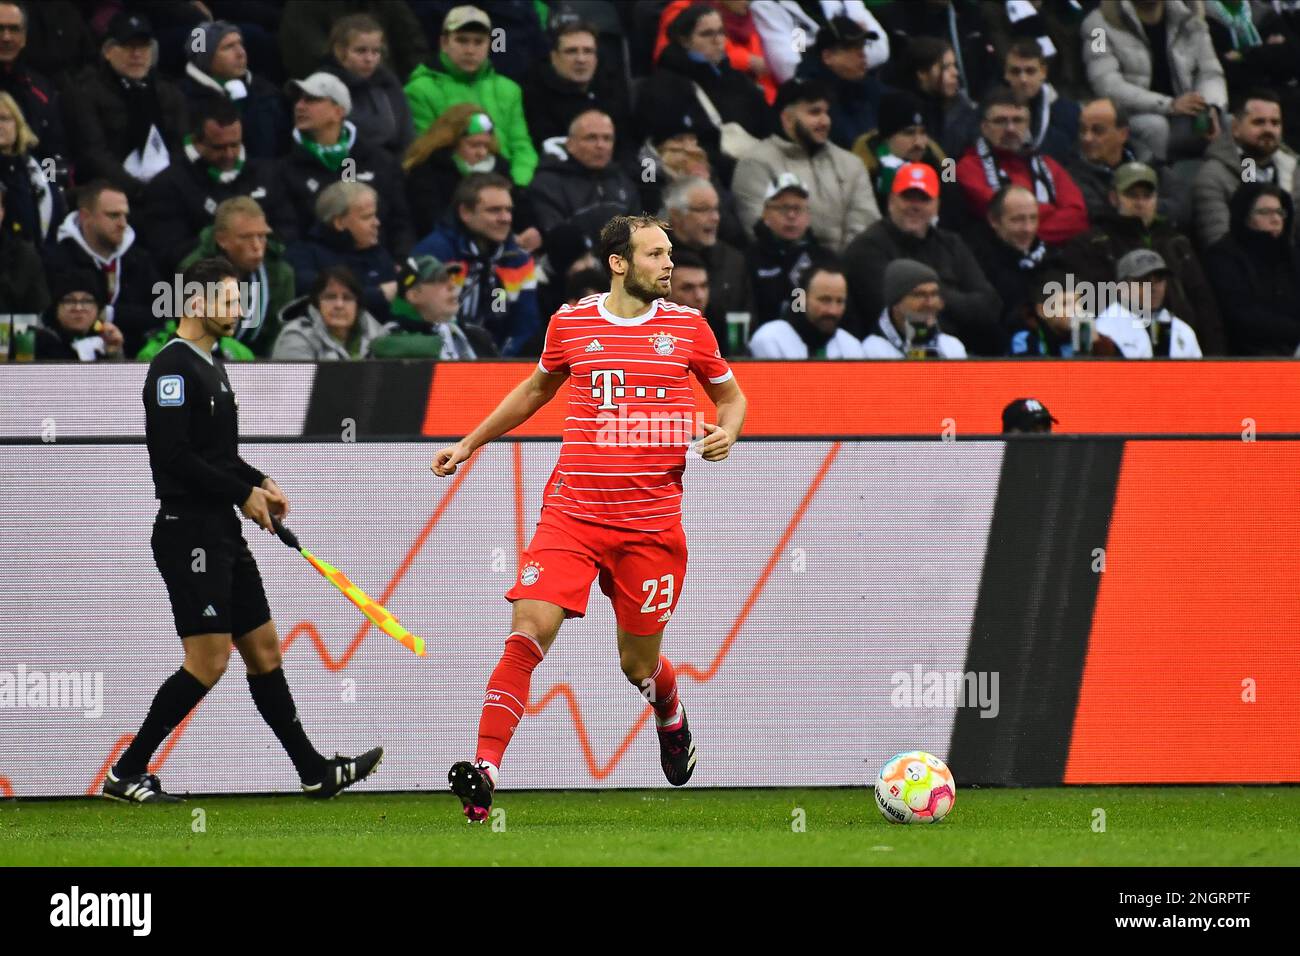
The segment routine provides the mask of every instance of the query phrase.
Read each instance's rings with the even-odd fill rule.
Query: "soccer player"
[[[599,256],[610,274],[611,290],[561,307],[551,318],[539,367],[463,440],[438,452],[431,468],[438,477],[450,476],[479,447],[523,423],[556,395],[569,378],[567,421],[559,461],[545,488],[541,518],[507,599],[513,602],[512,628],[502,656],[488,682],[480,719],[475,762],[456,762],[448,779],[471,823],[487,820],[504,752],[527,706],[532,671],[540,664],[566,618],[583,617],[594,578],[614,605],[621,670],[653,706],[663,771],[671,785],[684,785],[693,773],[697,755],[670,661],[659,653],[664,629],[680,596],[688,557],[680,512],[686,452],[692,437],[701,437],[696,449],[706,461],[724,461],[741,432],[747,403],[706,321],[696,309],[667,303],[673,265],[666,223],[649,216],[618,216],[601,230]],[[694,401],[688,373],[694,373],[717,409],[717,422],[694,427]]]
[[[384,754],[378,747],[356,757],[325,758],[315,750],[302,726],[282,668],[280,645],[256,564],[243,537],[233,505],[266,531],[273,531],[272,518],[287,515],[290,505],[276,483],[240,458],[238,447],[238,405],[216,343],[233,334],[242,314],[236,268],[224,258],[199,259],[184,274],[185,303],[175,336],[151,361],[143,390],[148,454],[160,510],[154,524],[151,542],[154,559],[164,580],[184,652],[183,665],[161,685],[137,734],[105,777],[103,796],[136,804],[173,803],[180,799],[164,792],[147,765],[156,749],[224,674],[233,643],[244,660],[253,703],[289,755],[308,797],[327,798],[370,775]]]

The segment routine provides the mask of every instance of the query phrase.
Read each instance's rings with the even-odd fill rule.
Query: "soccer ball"
[[[912,751],[895,755],[884,765],[875,783],[876,804],[886,819],[893,823],[937,823],[950,812],[955,802],[956,786],[952,773],[940,759],[924,751]]]

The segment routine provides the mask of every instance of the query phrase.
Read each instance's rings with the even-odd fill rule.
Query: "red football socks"
[[[653,692],[649,698],[655,714],[656,724],[659,729],[670,730],[676,729],[680,724],[679,702],[677,692],[675,672],[669,660],[661,654],[658,666],[650,679],[653,686]]]
[[[504,752],[524,714],[528,699],[531,675],[544,656],[537,641],[526,633],[515,631],[506,639],[504,653],[488,681],[480,720],[476,758],[499,768]]]

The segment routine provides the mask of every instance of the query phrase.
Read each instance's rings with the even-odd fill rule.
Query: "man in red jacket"
[[[1004,185],[1010,183],[1023,186],[1035,194],[1039,205],[1039,237],[1050,246],[1059,246],[1087,230],[1089,223],[1084,197],[1075,182],[1057,161],[1046,155],[1034,152],[1030,145],[1028,108],[1018,103],[1009,88],[999,87],[988,93],[981,106],[981,134],[956,165],[957,180],[965,195],[972,216],[982,221],[994,194]]]

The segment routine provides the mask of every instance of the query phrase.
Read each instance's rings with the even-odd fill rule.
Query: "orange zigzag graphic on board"
[[[805,492],[724,640],[707,668],[701,670],[688,663],[677,663],[677,675],[690,677],[699,683],[706,683],[717,674],[787,546],[839,452],[841,441],[832,444]],[[602,767],[592,748],[576,694],[568,684],[560,683],[551,687],[536,704],[527,706],[526,714],[541,714],[553,700],[564,698],[589,771],[594,779],[601,780],[608,776],[618,764],[651,715],[652,709],[647,706],[606,763]],[[459,468],[458,474],[400,564],[379,600],[386,605],[469,473],[476,457]],[[299,634],[306,633],[327,671],[340,671],[346,667],[373,624],[367,619],[342,655],[334,659],[313,623],[307,621],[299,622],[282,641],[282,649],[287,650]],[[524,522],[522,445],[516,441],[513,445],[514,506],[517,555],[522,555],[524,548]],[[175,748],[197,711],[197,706],[178,726],[149,766],[149,772],[159,772]],[[121,736],[87,789],[87,795],[97,795],[110,768],[132,739],[131,734]],[[0,777],[0,786],[8,782]]]
[[[0,776],[0,794],[9,799],[15,795],[11,784],[7,777]]]

